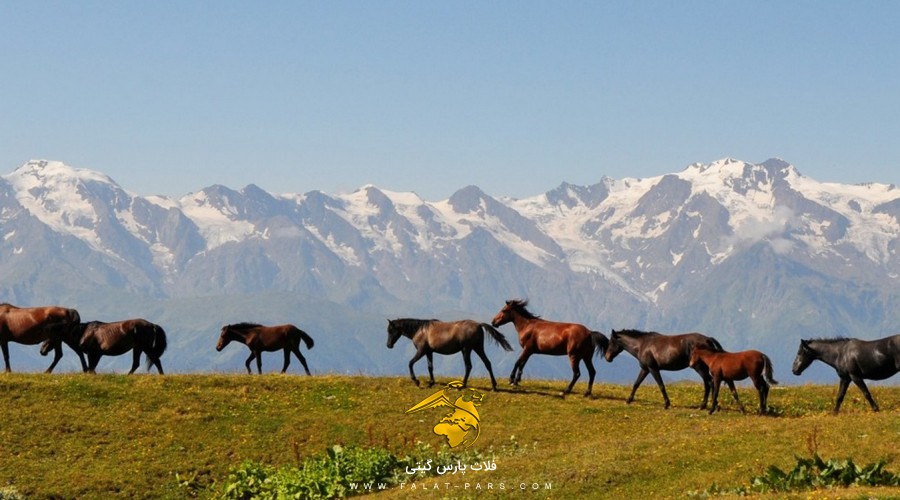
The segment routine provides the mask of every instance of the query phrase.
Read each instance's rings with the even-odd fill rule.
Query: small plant
[[[900,486],[900,476],[884,469],[888,461],[883,460],[861,467],[854,463],[852,459],[837,460],[833,459],[824,460],[815,452],[811,458],[796,457],[796,464],[791,470],[786,472],[774,465],[770,465],[764,474],[751,479],[750,485],[729,489],[714,484],[703,492],[691,491],[687,495],[694,498],[706,498],[710,496],[730,494],[743,495],[751,493],[782,493],[824,488],[858,486]],[[810,446],[815,446],[816,442],[811,442]]]

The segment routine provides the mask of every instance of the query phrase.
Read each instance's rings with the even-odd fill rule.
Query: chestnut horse
[[[474,350],[484,364],[490,376],[492,387],[496,391],[496,382],[490,361],[487,357],[484,348],[484,340],[487,335],[505,350],[511,352],[512,348],[502,333],[490,325],[471,320],[462,320],[450,322],[444,322],[434,319],[429,320],[408,318],[402,318],[388,321],[388,334],[387,347],[392,349],[399,337],[404,336],[411,339],[417,351],[409,363],[409,370],[412,379],[418,387],[419,382],[414,373],[413,366],[421,357],[426,356],[429,375],[429,388],[435,384],[433,372],[433,353],[448,355],[462,351],[465,368],[465,373],[462,383],[462,387],[466,386],[472,368],[471,353]]]
[[[671,405],[660,371],[675,371],[689,368],[690,356],[693,346],[704,346],[713,351],[723,351],[722,347],[717,340],[699,333],[689,333],[673,335],[664,335],[659,333],[634,330],[613,331],[604,358],[610,363],[623,349],[636,358],[640,366],[640,371],[626,403],[631,404],[634,399],[636,391],[648,374],[652,375],[662,394],[667,410]],[[706,365],[698,364],[691,366],[700,376],[704,385],[704,395],[700,409],[706,409],[712,384],[712,380]]]
[[[70,341],[67,333],[81,321],[77,310],[54,306],[21,308],[5,303],[0,305],[0,349],[3,355],[6,373],[11,371],[9,359],[8,346],[9,341],[27,345],[34,345],[45,341],[49,343],[48,352],[51,347],[54,351],[54,360],[45,372],[51,373],[63,355],[61,343],[66,342],[79,357],[83,369],[87,369],[84,358],[77,344]]]
[[[509,322],[513,323],[518,334],[522,352],[515,364],[510,377],[510,384],[517,386],[521,379],[524,366],[532,354],[568,355],[574,376],[563,394],[571,393],[574,385],[580,375],[579,365],[582,360],[587,368],[589,379],[585,396],[591,395],[594,378],[596,372],[591,358],[594,353],[603,353],[608,345],[607,337],[580,324],[548,321],[540,318],[527,310],[528,300],[508,300],[492,321],[493,327],[498,327]]]
[[[712,378],[713,402],[709,411],[710,415],[718,409],[718,398],[721,382],[725,381],[728,385],[736,402],[743,414],[745,409],[739,399],[738,394],[734,385],[734,381],[750,378],[759,395],[760,405],[759,413],[763,415],[767,413],[767,399],[770,385],[777,385],[777,381],[773,379],[773,370],[771,360],[760,351],[752,350],[737,352],[718,352],[710,350],[702,346],[695,346],[691,353],[690,363],[692,367],[700,363],[706,365]]]
[[[792,372],[799,376],[814,360],[819,360],[835,369],[840,379],[837,397],[833,413],[838,414],[851,380],[861,390],[873,410],[877,412],[879,408],[863,379],[878,380],[887,379],[900,371],[900,334],[884,338],[870,341],[857,339],[823,339],[801,340],[798,352],[792,367]]]
[[[155,366],[159,374],[164,374],[160,359],[167,348],[166,332],[158,325],[143,319],[139,318],[115,322],[93,321],[79,324],[68,335],[88,357],[87,373],[94,373],[102,356],[118,356],[133,350],[133,363],[128,375],[132,374],[139,368],[141,353],[146,354],[148,372],[151,366]],[[42,355],[51,347],[46,341],[41,350]]]
[[[293,352],[302,365],[307,375],[311,375],[306,360],[300,352],[299,347],[301,340],[305,343],[308,349],[313,349],[314,341],[307,333],[293,325],[289,324],[274,326],[264,326],[259,324],[243,322],[224,326],[221,331],[216,350],[221,351],[230,341],[236,341],[247,345],[251,352],[245,363],[248,373],[252,373],[250,365],[255,358],[259,374],[261,374],[261,355],[263,351],[270,352],[280,350],[284,350],[284,364],[281,373],[285,373],[290,363],[290,354]]]

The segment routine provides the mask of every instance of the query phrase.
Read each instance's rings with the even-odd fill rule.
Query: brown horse
[[[307,375],[311,375],[306,360],[300,352],[299,347],[301,340],[306,344],[307,349],[313,349],[314,340],[305,332],[293,325],[287,324],[276,326],[264,326],[259,324],[243,322],[224,326],[221,331],[216,350],[221,351],[230,341],[237,341],[245,344],[252,351],[245,363],[248,373],[252,373],[250,364],[255,358],[259,374],[261,374],[261,355],[263,351],[270,352],[280,350],[284,350],[284,364],[281,373],[285,373],[289,365],[291,351],[299,359]]]
[[[444,322],[434,319],[428,320],[408,318],[402,318],[388,321],[388,334],[387,347],[392,349],[399,337],[404,336],[411,339],[417,351],[409,363],[409,369],[412,380],[419,385],[412,366],[423,356],[427,357],[429,377],[429,388],[435,384],[433,372],[433,353],[448,355],[462,351],[466,371],[461,386],[466,387],[472,366],[470,353],[474,350],[483,362],[490,376],[492,387],[496,391],[496,383],[491,364],[485,353],[484,344],[485,332],[505,350],[511,352],[512,348],[504,336],[492,326],[472,320],[464,320],[449,322]]]
[[[77,344],[70,341],[67,334],[81,321],[77,310],[54,306],[21,308],[5,303],[0,305],[0,349],[3,355],[6,373],[11,371],[9,359],[8,346],[9,341],[27,345],[34,345],[43,342],[49,342],[48,352],[51,347],[54,351],[54,360],[45,372],[51,373],[63,355],[61,343],[66,342],[79,357],[83,369],[86,369],[85,361]]]
[[[139,318],[109,323],[97,321],[82,323],[72,330],[69,335],[72,339],[87,356],[88,360],[87,373],[96,373],[96,368],[102,356],[116,356],[121,355],[129,351],[133,351],[133,364],[128,374],[133,374],[139,366],[141,354],[146,353],[148,370],[151,365],[156,367],[159,374],[164,374],[160,359],[167,347],[167,341],[165,331],[158,325]],[[42,355],[50,348],[46,341],[41,350]]]
[[[609,345],[605,353],[605,358],[609,363],[624,350],[636,358],[640,366],[640,371],[626,403],[631,404],[634,399],[636,391],[648,374],[652,375],[662,394],[667,409],[671,405],[660,371],[675,371],[689,368],[690,354],[694,346],[704,346],[713,351],[723,351],[722,347],[717,340],[699,333],[690,333],[674,335],[664,335],[659,333],[634,330],[613,331],[610,337]],[[706,409],[712,384],[712,380],[706,365],[699,364],[690,366],[703,378],[704,394],[700,409]]]
[[[725,381],[728,385],[736,402],[743,414],[745,409],[739,398],[733,382],[750,378],[759,395],[760,405],[759,413],[763,415],[767,413],[767,399],[770,385],[775,385],[779,383],[773,379],[772,364],[768,356],[759,351],[751,350],[732,353],[712,351],[702,346],[695,346],[691,353],[690,362],[691,367],[701,363],[707,366],[712,377],[713,391],[713,400],[710,415],[718,409],[718,398],[721,382]]]
[[[574,376],[563,394],[571,393],[574,385],[580,375],[579,365],[582,360],[587,367],[589,378],[587,390],[584,395],[591,395],[595,372],[591,356],[596,352],[603,353],[608,345],[608,339],[603,334],[590,330],[582,324],[547,321],[527,311],[528,300],[508,300],[492,321],[493,327],[498,327],[509,322],[513,323],[518,334],[522,352],[515,364],[510,377],[510,384],[517,386],[521,379],[524,366],[532,354],[568,355]]]

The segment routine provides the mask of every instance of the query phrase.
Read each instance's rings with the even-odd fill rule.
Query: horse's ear
[[[809,343],[809,340],[801,339],[801,341],[800,342],[802,347],[808,347]]]

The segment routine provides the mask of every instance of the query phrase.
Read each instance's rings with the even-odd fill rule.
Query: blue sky
[[[125,188],[138,193],[179,196],[216,183],[238,189],[251,182],[275,193],[347,192],[370,183],[389,190],[414,191],[430,201],[444,198],[472,183],[494,196],[530,197],[567,182],[586,185],[607,177],[646,177],[677,171],[689,164],[731,157],[755,163],[779,156],[818,181],[900,183],[900,2],[362,2],[90,1],[68,2],[0,0],[0,173],[8,173],[31,158],[51,159],[107,173]]]

